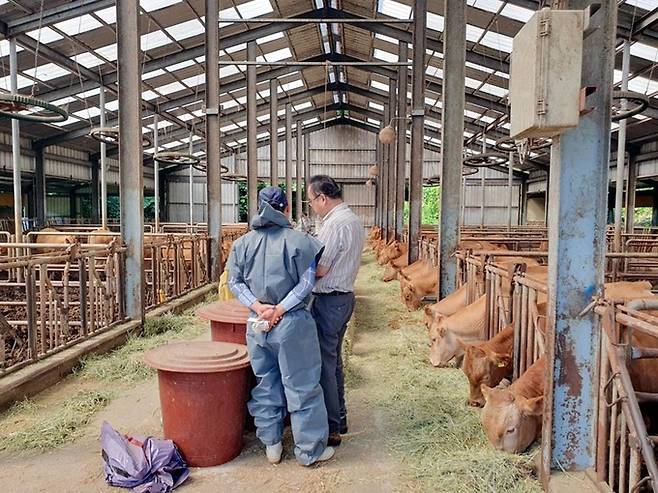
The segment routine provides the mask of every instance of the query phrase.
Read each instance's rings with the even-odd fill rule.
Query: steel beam
[[[124,287],[124,299],[126,314],[130,318],[143,320],[144,314],[143,218],[142,135],[141,108],[141,72],[138,57],[139,49],[138,0],[119,0],[116,7],[117,15],[117,28],[118,58],[121,62],[121,69],[118,82],[121,89],[119,93],[121,140],[119,151],[120,179],[120,210],[122,239],[127,249],[125,256],[123,279]]]
[[[289,208],[290,208],[288,216],[291,221],[292,219],[292,140],[292,105],[288,102],[285,106],[286,115],[285,138],[285,178],[286,196]]]
[[[598,318],[593,311],[583,311],[593,296],[603,294],[604,268],[606,245],[606,210],[608,187],[607,179],[610,147],[611,92],[615,50],[616,1],[598,2],[600,15],[590,23],[591,31],[584,41],[581,86],[596,89],[586,98],[585,107],[594,109],[580,118],[579,127],[567,131],[553,141],[551,154],[549,202],[550,206],[548,226],[549,254],[546,360],[541,473],[546,487],[551,469],[570,470],[585,470],[594,466],[596,454],[599,337],[600,331]],[[559,8],[581,10],[592,4],[592,0],[564,0]]]
[[[303,163],[302,159],[303,147],[302,148],[303,140],[303,125],[300,119],[296,123],[296,158],[295,162],[296,166],[296,194],[295,198],[296,208],[296,220],[298,224],[301,220],[303,203],[302,205],[302,192],[305,187],[304,185],[305,181],[305,177],[303,177]]]
[[[514,152],[510,150],[508,157],[508,188],[507,227],[508,231],[511,231],[512,221],[512,213],[513,191],[513,174]]]
[[[76,18],[115,5],[116,0],[78,0],[65,3],[52,8],[48,8],[36,13],[22,16],[6,22],[7,28],[6,38],[12,37],[63,21]]]
[[[100,153],[99,157],[100,165],[101,200],[101,224],[103,228],[107,228],[107,151],[107,147],[106,143],[102,142],[100,144]],[[106,125],[105,102],[105,88],[101,85],[99,94],[100,98],[99,106],[100,110],[100,126],[105,129]],[[156,123],[157,121],[157,115],[156,117]]]
[[[626,153],[626,141],[627,119],[620,120],[617,136],[617,148],[615,194],[614,219],[614,236],[613,247],[615,252],[620,252],[622,249],[622,214]],[[623,51],[621,90],[627,92],[630,66],[630,43],[624,40],[622,50]],[[626,101],[622,99],[621,108],[627,109]],[[615,259],[614,262],[618,263],[619,259]]]
[[[408,69],[404,65],[398,68],[397,91],[397,141],[395,199],[395,235],[398,240],[401,239],[404,227],[404,212],[406,181],[406,164],[407,118],[407,95]],[[398,56],[400,61],[408,61],[408,47],[407,43],[401,42],[399,46]]]
[[[159,233],[160,227],[160,177],[159,162],[153,158],[154,174],[154,195],[155,231]],[[159,152],[159,127],[158,114],[154,115],[153,130],[153,142],[154,156]]]
[[[277,89],[278,85],[276,79],[272,79],[270,82],[270,118],[269,122],[270,126],[270,182],[272,186],[278,186],[279,182],[278,171],[278,96]]]
[[[381,222],[383,230],[383,236],[386,241],[389,241],[389,234],[388,223],[389,209],[391,202],[390,200],[389,187],[390,158],[391,154],[389,149],[390,145],[384,145],[383,143],[382,148],[380,172],[382,189],[382,199]],[[384,118],[383,125],[385,126],[389,124],[391,112],[390,102],[387,102],[384,108]]]
[[[308,198],[308,194],[307,190],[310,183],[311,174],[310,169],[311,164],[310,145],[310,135],[306,133],[303,137],[303,141],[304,149],[303,153],[304,159],[304,184],[306,192]],[[305,213],[309,219],[311,217],[311,211],[310,205],[307,201],[305,204]]]
[[[92,223],[96,224],[100,221],[99,202],[99,172],[100,164],[97,158],[92,157],[91,162],[91,180],[90,184],[91,206],[91,219]]]
[[[18,119],[11,119],[12,156],[13,197],[14,211],[14,228],[15,242],[22,243],[22,194],[21,171],[20,127]],[[17,61],[16,40],[12,38],[10,41],[10,88],[12,93],[18,93],[18,70]],[[16,255],[21,255],[20,251],[16,251]]]
[[[46,178],[44,162],[44,150],[40,147],[34,148],[35,154],[35,196],[36,214],[37,222],[40,228],[44,228],[47,218],[46,191]],[[98,206],[98,202],[94,203],[93,196],[94,189],[92,185],[92,208],[96,205],[96,211]],[[92,166],[92,184],[93,182],[94,170],[95,166]]]
[[[386,188],[387,192],[386,227],[388,237],[395,237],[396,215],[396,192],[397,188],[396,181],[397,164],[396,141],[387,146],[388,157],[387,162],[387,173],[388,183]],[[388,100],[389,118],[387,123],[392,121],[396,117],[398,104],[397,97],[397,79],[389,79],[389,96]]]
[[[626,204],[625,233],[633,233],[634,229],[634,216],[636,200],[637,172],[638,165],[636,155],[634,154],[629,154],[628,171],[628,178],[626,184]]]
[[[221,254],[222,230],[221,205],[221,172],[220,163],[221,159],[220,142],[220,94],[218,61],[219,57],[219,5],[217,0],[206,0],[206,52],[205,56],[206,74],[206,126],[207,203],[208,234],[210,238],[210,277],[212,282],[218,282],[223,268]]]
[[[442,134],[441,161],[441,180],[439,232],[439,298],[443,299],[456,289],[456,262],[453,255],[459,244],[460,200],[462,186],[462,165],[465,97],[464,97],[466,30],[465,2],[445,2],[444,13],[444,27],[445,50],[443,64],[444,83],[442,97],[443,114],[441,130]],[[461,197],[462,202],[465,197]]]
[[[380,228],[383,228],[382,220],[383,202],[383,179],[384,157],[383,145],[377,136],[376,141],[376,162],[378,169],[378,174],[376,180],[375,218],[375,225]],[[387,125],[382,121],[380,125],[379,132]]]
[[[424,139],[424,123],[425,113],[424,108],[425,86],[426,19],[427,15],[427,0],[414,0],[414,9],[413,54],[413,73],[411,117],[412,119],[410,173],[410,204],[409,227],[409,264],[415,262],[419,255],[419,247],[418,242],[420,238],[422,206],[422,182]],[[463,118],[463,113],[459,116]]]
[[[258,192],[257,188],[258,184],[257,139],[257,130],[258,122],[256,116],[257,105],[256,100],[256,66],[249,66],[247,69],[247,165],[248,187],[248,223],[258,213]],[[256,42],[252,41],[247,44],[247,58],[250,60],[256,60]]]

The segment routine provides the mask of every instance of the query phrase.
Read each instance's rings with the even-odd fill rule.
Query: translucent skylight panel
[[[632,119],[633,118],[634,118],[641,121],[648,120],[649,118],[643,115],[639,114],[637,115],[633,115]]]
[[[177,81],[173,82],[156,88],[157,92],[163,95],[171,94],[185,89],[184,85]]]
[[[294,105],[294,107],[295,111],[299,111],[312,107],[312,103],[308,101],[305,102],[297,105]]]
[[[69,116],[65,121],[59,122],[54,122],[51,124],[60,127],[69,125],[75,123],[80,122],[80,119],[77,118],[72,116]]]
[[[76,98],[69,96],[66,97],[55,101],[52,101],[52,104],[59,106],[62,106],[67,104],[76,100]]]
[[[658,49],[644,44],[639,42],[636,42],[631,45],[630,50],[631,55],[643,58],[647,60],[655,62],[658,61]]]
[[[465,116],[469,118],[476,119],[477,119],[481,116],[480,113],[475,112],[470,110],[465,110],[464,113]]]
[[[5,57],[3,56],[8,56],[10,51],[10,42],[7,40],[0,40],[0,56]],[[22,47],[20,47],[17,43],[16,47],[16,51],[17,53],[21,51],[22,51]]]
[[[189,38],[200,34],[205,32],[204,27],[198,19],[192,19],[169,27],[165,29],[173,38],[177,40],[181,40]]]
[[[380,125],[380,121],[375,119],[369,118],[368,117],[366,121],[371,124],[379,126]]]
[[[146,51],[160,47],[171,43],[171,39],[166,35],[166,33],[160,30],[158,30],[142,35],[140,38],[140,45],[142,50]]]
[[[18,73],[17,78],[17,88],[19,89],[30,86],[34,83],[31,80],[25,77]],[[0,88],[9,91],[11,90],[10,80],[10,76],[6,76],[1,78],[0,79]]]
[[[613,83],[615,84],[621,82],[622,78],[622,71],[620,70],[615,69],[613,75]]]
[[[488,73],[492,73],[495,71],[493,70],[475,63],[469,62],[468,61],[464,64],[468,67],[478,70]]]
[[[241,51],[246,49],[246,43],[242,43],[237,45],[226,48],[226,53],[231,54],[236,52]]]
[[[192,119],[196,117],[195,116],[191,114],[187,113],[183,113],[185,114],[179,115],[178,114],[177,118],[183,121],[187,121]]]
[[[388,92],[389,88],[388,85],[376,80],[372,80],[371,82],[371,86],[376,89]]]
[[[278,32],[267,36],[262,37],[256,40],[257,45],[258,44],[264,44],[284,37],[284,35],[282,32]]]
[[[426,96],[424,100],[426,105],[433,106],[437,103],[437,100]]]
[[[108,24],[112,24],[116,22],[116,8],[113,6],[108,8],[100,10],[95,12],[95,14]]]
[[[84,52],[86,53],[81,53],[73,56],[73,60],[77,63],[87,68],[92,68],[101,65],[105,62],[93,54],[89,52]]]
[[[221,66],[219,72],[220,78],[227,77],[238,73],[239,71],[237,66],[235,65],[223,65],[225,66]]]
[[[142,80],[146,80],[150,79],[166,74],[165,70],[159,69],[158,69],[153,71],[142,74]]]
[[[479,87],[481,83],[481,81],[467,77],[465,77],[465,86],[470,88],[474,88],[475,89]]]
[[[512,53],[512,46],[513,38],[508,36],[490,31],[488,31],[483,37],[480,43],[485,46],[508,53]]]
[[[63,39],[61,35],[56,32],[48,27],[44,27],[40,30],[36,30],[28,32],[27,31],[27,35],[34,39],[46,44]]]
[[[248,19],[260,16],[273,12],[273,8],[268,0],[253,0],[236,6],[239,13],[243,18]]]
[[[339,102],[339,98],[338,94],[334,93],[333,95],[333,99],[334,103],[338,103]]]
[[[411,15],[412,8],[411,7],[393,0],[382,0],[379,5],[378,10],[383,14],[393,17],[401,19],[409,19]]]
[[[468,24],[467,23],[466,30],[466,37],[467,41],[473,42],[477,42],[480,38],[484,32],[484,30],[475,26]]]
[[[160,120],[158,123],[158,130],[160,130],[168,127],[174,125],[173,123],[168,120]],[[146,125],[146,127],[153,131],[155,127],[155,123],[151,123],[153,124]]]
[[[70,74],[69,71],[53,63],[47,63],[49,64],[42,65],[35,68],[27,69],[22,72],[27,75],[41,81],[46,81],[58,78]]]
[[[656,4],[656,0],[626,0],[626,4],[638,7],[644,10],[650,11],[658,7]]]
[[[93,96],[99,95],[100,93],[100,88],[97,87],[86,91],[82,92],[76,94],[76,97],[83,99]]]
[[[427,12],[427,28],[437,31],[442,32],[444,27],[444,20],[442,16],[429,12]]]
[[[159,96],[158,94],[151,90],[149,90],[142,93],[142,99],[147,101],[158,98]]]
[[[384,106],[378,103],[372,102],[374,101],[369,101],[368,103],[368,107],[377,110],[382,111],[384,110]]]
[[[480,117],[480,121],[481,121],[488,124],[494,121],[494,118],[486,115]]]
[[[100,22],[90,15],[86,14],[79,17],[60,22],[55,24],[55,27],[60,30],[71,36],[74,36],[103,26]]]
[[[651,80],[643,77],[637,76],[630,80],[628,86],[631,91],[639,92],[643,94],[652,94],[658,90],[658,81]]]
[[[535,11],[514,5],[508,2],[501,12],[502,15],[509,18],[525,23],[534,15]]]
[[[283,84],[279,86],[278,91],[279,93],[285,91],[290,91],[297,88],[303,87],[303,81],[300,79],[298,79],[293,81]]]
[[[302,121],[303,125],[306,125],[317,122],[319,121],[318,117],[316,117]]]
[[[396,45],[399,43],[397,39],[383,35],[379,34],[375,34],[375,38],[391,43]]]
[[[265,54],[266,61],[271,62],[275,62],[283,60],[292,57],[292,53],[288,47],[269,53]]]
[[[442,78],[443,76],[443,71],[441,68],[430,65],[426,68],[426,74],[430,76],[438,78]]]
[[[494,74],[497,76],[505,79],[509,79],[509,74],[505,72],[501,71],[499,71]]]
[[[503,4],[503,2],[499,0],[467,0],[467,4],[474,7],[482,10],[486,10],[490,12],[497,12]]]
[[[334,83],[336,80],[335,74],[333,71],[329,73],[329,78],[331,83]]]
[[[79,117],[79,118],[88,120],[89,119],[100,115],[100,110],[99,108],[94,106],[90,106],[90,107],[85,108],[76,112],[74,112],[71,114]]]
[[[205,74],[199,74],[183,79],[182,82],[186,85],[191,87],[195,87],[197,86],[205,83]]]
[[[108,102],[106,102],[105,107],[106,110],[109,111],[118,111],[119,105],[119,101],[117,100],[119,99]]]
[[[178,141],[172,141],[174,142],[170,142],[163,144],[162,143],[162,147],[169,149],[183,145],[182,144],[182,142]]]
[[[373,54],[375,58],[389,62],[395,62],[398,60],[398,56],[387,51],[382,50],[378,49],[374,49],[374,53]]]
[[[479,89],[479,90],[499,97],[503,97],[507,95],[508,91],[507,90],[491,84],[485,83]]]
[[[117,52],[117,44],[116,43],[99,48],[95,50],[98,54],[110,61],[115,61],[118,55]]]
[[[4,4],[8,3],[8,0],[0,0],[0,5],[4,5]]]
[[[428,118],[425,118],[425,125],[438,129],[440,128],[440,124],[437,122]]]
[[[262,139],[269,136],[269,132],[262,132],[257,134],[257,139]]]
[[[220,127],[220,129],[221,132],[226,132],[236,130],[241,127],[239,127],[239,126],[233,123],[222,127]]]
[[[169,6],[177,4],[182,2],[182,0],[140,0],[140,6],[147,12],[151,12],[160,9],[165,8]]]

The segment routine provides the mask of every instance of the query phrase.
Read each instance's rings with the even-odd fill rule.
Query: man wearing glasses
[[[344,379],[341,352],[343,338],[355,305],[354,284],[360,265],[365,238],[364,226],[361,221],[343,201],[341,188],[330,176],[318,175],[311,177],[307,191],[310,205],[314,212],[323,219],[317,236],[325,248],[316,270],[317,281],[313,290],[314,297],[311,312],[316,322],[322,358],[321,385],[323,389],[329,424],[329,434],[328,445],[337,447],[341,442],[341,434],[347,433],[347,417],[344,396]]]

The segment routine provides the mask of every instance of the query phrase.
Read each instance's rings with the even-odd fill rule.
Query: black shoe
[[[341,433],[333,432],[335,433],[330,433],[328,438],[327,445],[331,447],[339,447],[342,441],[340,434]]]

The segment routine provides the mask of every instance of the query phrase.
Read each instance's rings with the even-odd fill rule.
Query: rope
[[[34,55],[34,59],[35,81],[33,81],[31,89],[31,96],[34,97],[35,95],[35,89],[38,84],[37,70],[38,64],[38,55],[40,47],[40,43],[42,27],[44,11],[44,0],[40,0],[40,11],[38,27],[38,31],[37,42],[35,51]]]

